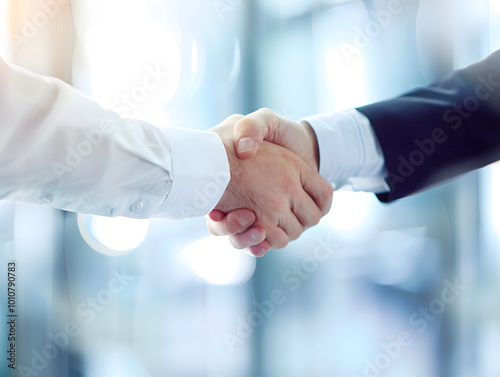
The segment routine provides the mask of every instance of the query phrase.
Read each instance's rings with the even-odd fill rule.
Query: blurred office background
[[[331,214],[285,249],[271,252],[257,260],[231,248],[225,239],[210,238],[203,219],[135,221],[83,216],[34,205],[0,202],[1,280],[6,285],[6,262],[16,260],[18,267],[18,368],[11,376],[155,377],[160,376],[190,377],[415,376],[500,376],[500,273],[500,168],[491,166],[424,193],[389,205],[380,204],[371,193],[335,192]],[[234,113],[247,113],[264,106],[290,118],[346,109],[395,96],[473,62],[500,48],[500,2],[496,0],[219,0],[1,0],[0,46],[3,58],[33,71],[61,78],[112,110],[165,127],[171,126],[207,130]],[[7,306],[6,289],[2,289],[0,307],[5,318]],[[2,319],[0,342],[6,348],[7,327]],[[154,90],[143,86],[146,76],[157,80]],[[7,360],[1,359],[2,377],[8,373]]]

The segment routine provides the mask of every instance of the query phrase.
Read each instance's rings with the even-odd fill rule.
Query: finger
[[[269,109],[261,109],[248,115],[241,119],[235,124],[234,131],[235,148],[238,158],[243,159],[247,159],[252,157],[258,152],[263,140],[268,140],[269,136],[275,133],[280,124],[280,117]]]
[[[285,233],[288,239],[287,243],[298,238],[303,232],[305,230],[301,223],[295,215],[291,209],[283,223],[280,227]],[[308,195],[305,192],[304,195]]]
[[[208,215],[209,219],[213,221],[217,222],[221,221],[224,217],[225,216],[223,212],[219,210],[212,210]]]
[[[229,237],[231,243],[234,248],[238,249],[243,249],[258,245],[264,241],[266,237],[266,232],[262,227],[258,226],[254,226],[244,232],[240,234],[235,234]]]
[[[270,243],[266,240],[261,243],[261,244],[247,248],[246,252],[256,257],[261,257],[265,255],[271,248],[271,247]]]
[[[333,186],[324,179],[316,172],[312,169],[307,167],[300,168],[300,176],[303,189],[311,196],[320,210],[323,216],[327,214],[331,207],[333,196]]]
[[[289,237],[283,229],[279,227],[278,227],[273,230],[274,231],[267,232],[266,240],[270,243],[272,249],[280,249],[285,247],[290,241]]]
[[[243,160],[253,157],[258,151],[266,134],[260,124],[253,119],[246,117],[236,123],[234,129],[234,135],[235,149],[237,157]]]
[[[219,221],[214,221],[210,219],[207,219],[207,226],[209,230],[213,235],[220,236],[224,236],[231,235],[242,232],[249,228],[255,221],[255,214],[251,210],[247,209],[239,209],[234,211],[233,211],[226,215]]]
[[[229,124],[233,124],[243,118],[244,118],[244,115],[238,114],[233,114],[229,116],[228,116],[224,121],[219,124],[219,126],[222,125]]]
[[[315,202],[307,192],[303,191],[300,195],[293,198],[292,201],[292,211],[302,226],[304,231],[309,228],[318,224],[323,215],[322,212]]]

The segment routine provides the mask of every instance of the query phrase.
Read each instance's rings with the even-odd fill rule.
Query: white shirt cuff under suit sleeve
[[[123,216],[135,218],[164,217],[175,219],[205,215],[217,204],[229,180],[229,170],[225,148],[215,133],[182,129],[160,129],[145,122],[121,118],[115,113],[104,109],[60,80],[33,74],[18,67],[9,66],[0,58],[0,130],[2,134],[0,141],[0,199],[40,204],[69,211],[108,216]]]
[[[355,109],[350,109],[339,113],[315,115],[301,120],[310,124],[317,136],[320,159],[319,164],[319,173],[327,180],[333,184],[336,189],[344,189],[380,193],[390,191],[385,179],[385,163],[382,151],[370,123],[369,119]]]

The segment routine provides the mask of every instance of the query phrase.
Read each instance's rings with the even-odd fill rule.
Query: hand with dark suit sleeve
[[[262,110],[248,116],[235,125],[234,134],[236,151],[240,140],[246,139],[246,149],[237,155],[241,158],[252,158],[258,151],[263,139],[290,149],[304,159],[310,159],[311,150],[319,150],[315,155],[318,161],[320,173],[329,180],[346,181],[342,174],[356,175],[363,170],[363,178],[384,178],[388,185],[367,184],[365,179],[356,189],[375,192],[381,201],[389,202],[429,188],[466,172],[483,167],[500,159],[500,50],[464,69],[456,71],[427,87],[415,90],[397,98],[362,107],[338,117],[317,116],[299,124],[285,119],[267,110]],[[327,126],[334,130],[330,135],[360,135],[360,148],[361,160],[367,156],[383,161],[369,166],[344,166],[333,174],[330,169],[324,167],[344,164],[337,149],[344,147],[348,151],[354,143],[347,147],[342,146],[347,140],[336,140],[324,132],[326,121],[331,123]],[[234,224],[231,216],[222,217],[213,212],[208,226],[233,230],[230,232],[217,232],[218,236],[233,234],[233,239],[238,239],[240,247],[252,246],[247,237],[252,228],[246,231]]]
[[[210,214],[209,229],[214,235],[222,235],[240,233],[249,227],[247,220],[253,216],[246,207],[254,209],[255,221],[252,228],[231,238],[231,242],[237,249],[252,246],[248,251],[255,256],[262,256],[272,247],[276,249],[283,247],[290,241],[297,238],[304,230],[317,224],[330,208],[333,192],[332,186],[317,173],[317,149],[312,149],[307,157],[303,154],[300,156],[273,143],[266,142],[259,144],[259,154],[250,159],[240,153],[237,157],[229,158],[230,164],[240,166],[240,169],[231,169],[231,180],[236,182],[235,187],[230,183],[221,201]],[[236,122],[245,128],[248,123],[252,127],[261,121],[266,125],[270,115],[276,120],[274,113],[264,109],[247,117],[237,115],[230,117],[211,130],[218,133],[228,150],[228,155],[233,156],[235,152],[233,132]],[[310,136],[311,141],[315,136],[299,132],[291,131],[292,127],[282,127],[283,132],[278,140],[285,140],[288,146],[295,145],[305,152],[308,142],[301,136]],[[272,136],[266,133],[260,139],[274,140]],[[254,188],[252,195],[244,194],[247,192]],[[264,156],[264,151],[273,152]],[[293,137],[288,140],[287,135]],[[242,206],[242,202],[247,204]]]
[[[390,192],[377,195],[381,201],[387,202],[408,196],[469,171],[483,167],[500,159],[500,50],[464,69],[456,71],[427,87],[415,90],[395,99],[389,100],[358,108],[369,119],[383,152]]]

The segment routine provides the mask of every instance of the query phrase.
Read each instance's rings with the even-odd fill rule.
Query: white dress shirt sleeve
[[[311,125],[317,137],[320,158],[319,167],[319,173],[327,180],[333,184],[336,189],[341,189],[379,193],[388,192],[389,187],[385,180],[385,164],[384,157],[377,139],[368,118],[356,110],[352,109],[337,113],[315,115],[302,120]]]
[[[161,129],[141,121],[125,119],[103,108],[60,80],[36,75],[17,67],[8,65],[0,58],[0,176],[0,199],[41,204],[70,211],[107,216],[123,216],[135,218],[162,217],[177,219],[205,215],[218,203],[230,178],[228,161],[225,149],[219,137],[214,133],[182,129]]]

